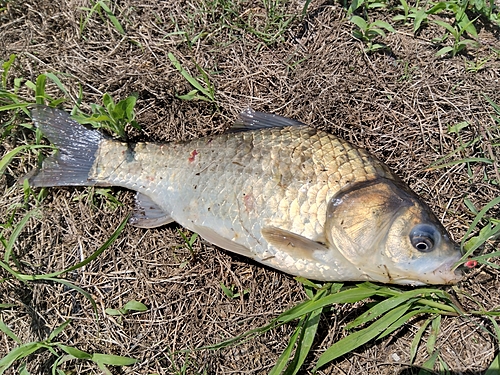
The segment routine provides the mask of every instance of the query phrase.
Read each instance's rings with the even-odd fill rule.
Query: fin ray
[[[138,192],[136,195],[136,206],[134,210],[133,216],[129,219],[130,224],[136,227],[143,228],[153,228],[165,225],[170,223],[174,221],[171,217],[160,208],[151,198],[144,194]]]
[[[27,176],[30,185],[35,187],[52,186],[88,186],[97,185],[95,181],[89,180],[89,173],[95,160],[95,156],[100,143],[105,138],[100,132],[88,129],[71,119],[69,114],[63,111],[43,105],[37,105],[31,108],[32,118],[37,128],[57,147],[58,151],[53,155],[44,160],[41,170],[36,170]]]
[[[320,243],[319,243],[297,234],[274,227],[265,227],[261,229],[261,233],[266,241],[280,251],[290,254],[293,258],[312,260],[317,260],[313,253],[318,252],[327,252],[330,250]]]
[[[248,108],[241,113],[240,112],[239,118],[233,125],[230,130],[235,131],[255,130],[259,129],[268,128],[279,128],[289,126],[307,126],[307,125],[299,121],[277,115],[271,114],[255,111],[250,108]]]

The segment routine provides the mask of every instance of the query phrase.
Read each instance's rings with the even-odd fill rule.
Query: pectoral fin
[[[313,253],[318,252],[323,253],[329,251],[325,245],[291,232],[274,227],[266,227],[261,230],[261,233],[266,241],[280,251],[287,253],[294,258],[298,259],[317,260]]]
[[[137,193],[136,198],[136,206],[133,215],[130,220],[130,222],[133,226],[141,228],[153,228],[168,224],[174,221],[171,217],[167,214],[155,203],[147,196],[141,193]]]

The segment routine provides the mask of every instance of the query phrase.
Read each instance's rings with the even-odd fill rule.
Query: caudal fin
[[[32,172],[27,177],[31,186],[39,187],[58,186],[88,186],[96,184],[88,176],[96,157],[96,153],[104,137],[100,132],[88,129],[71,119],[68,113],[48,106],[38,105],[31,109],[32,118],[37,128],[57,147],[58,151],[53,155],[45,159],[41,168]]]

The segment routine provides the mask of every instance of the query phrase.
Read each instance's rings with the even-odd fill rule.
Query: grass
[[[448,366],[441,357],[436,342],[444,315],[461,321],[473,316],[482,316],[490,319],[493,329],[489,334],[500,340],[500,330],[495,320],[500,314],[499,310],[486,310],[470,296],[464,294],[478,309],[465,310],[440,288],[427,288],[407,289],[364,283],[353,285],[337,283],[318,284],[298,278],[309,298],[281,314],[266,325],[210,347],[201,348],[215,350],[237,344],[285,324],[297,324],[293,334],[270,374],[297,374],[305,365],[315,344],[321,317],[332,312],[336,305],[364,302],[368,309],[345,325],[343,337],[324,351],[312,366],[315,371],[368,343],[383,339],[406,325],[416,317],[421,316],[426,318],[416,333],[409,349],[411,364],[415,361],[418,349],[424,343],[428,358],[422,365],[423,369],[447,371]],[[478,17],[485,18],[494,25],[498,25],[498,11],[491,3],[484,1],[454,2],[439,2],[433,6],[417,3],[412,7],[404,0],[393,12],[399,13],[392,20],[412,23],[415,34],[428,22],[433,22],[444,29],[445,33],[438,43],[443,43],[451,36],[451,45],[442,47],[436,54],[440,56],[454,56],[476,46],[477,33],[475,27]],[[211,14],[213,18],[209,28],[193,37],[182,31],[192,47],[199,38],[225,28],[247,32],[254,36],[264,45],[269,46],[282,41],[286,32],[294,21],[306,13],[310,1],[305,2],[303,14],[288,15],[284,1],[262,1],[265,16],[243,15],[236,2],[213,0],[203,2],[197,17]],[[69,273],[77,270],[97,259],[118,237],[126,225],[126,217],[110,237],[89,257],[67,269],[47,274],[26,274],[19,271],[22,267],[15,251],[15,245],[28,222],[39,217],[38,209],[26,210],[26,206],[12,206],[10,216],[1,224],[0,241],[3,248],[3,259],[0,264],[11,279],[16,279],[23,283],[40,282],[56,282],[82,293],[96,309],[96,303],[88,292],[63,277]],[[36,103],[62,104],[70,96],[56,73],[39,74],[35,82],[19,78],[9,79],[9,73],[17,57],[12,55],[2,65],[0,96],[0,111],[8,114],[8,120],[2,124],[2,139],[6,138],[28,113],[27,106]],[[48,351],[56,358],[52,367],[55,372],[61,364],[69,360],[92,361],[105,373],[110,373],[107,366],[124,366],[133,364],[135,359],[100,353],[91,354],[55,340],[71,322],[67,320],[53,331],[46,340],[24,343],[0,320],[0,330],[16,343],[17,347],[0,360],[0,374],[15,366],[18,373],[26,373],[25,365],[28,358],[40,351]],[[465,197],[464,202],[473,218],[461,244],[464,251],[462,264],[470,259],[489,267],[500,268],[490,259],[499,256],[500,252],[477,254],[479,250],[500,235],[500,219],[490,215],[491,210],[500,204],[500,197],[493,197],[491,201],[482,207],[477,207]],[[135,119],[135,106],[138,96],[133,95],[117,102],[108,94],[104,94],[101,104],[91,104],[92,115],[85,116],[75,104],[73,111],[74,117],[80,122],[103,128],[125,140],[128,126],[140,129]],[[373,18],[373,12],[388,6],[383,1],[361,1],[346,5],[351,22],[358,28],[352,35],[365,44],[365,52],[376,52],[386,47],[377,41],[386,37],[384,30],[397,32],[390,23]],[[455,134],[460,147],[428,168],[447,168],[459,164],[466,165],[468,172],[475,163],[494,164],[494,157],[486,150],[478,157],[474,149],[491,138],[481,134],[468,141],[461,140],[461,132],[471,124],[461,123],[448,128],[449,134]],[[181,64],[174,54],[168,53],[170,62],[194,89],[177,97],[183,100],[199,100],[217,104],[216,88],[209,74],[196,63],[197,76],[193,76]],[[31,144],[21,145],[6,153],[0,161],[0,177],[8,171],[12,161],[28,153],[51,147],[41,144],[41,134],[34,133]],[[82,34],[91,17],[96,14],[113,25],[119,34],[125,33],[117,16],[111,11],[110,2],[98,1],[84,11],[89,12],[79,28]],[[106,314],[120,317],[129,313],[146,311],[147,307],[134,299],[116,309],[106,308]],[[494,133],[500,126],[500,106],[486,96],[493,123],[497,126],[485,131]],[[25,202],[33,200],[36,206],[44,202],[44,190],[37,195],[24,185]],[[221,283],[221,289],[230,300],[249,291],[236,291],[233,285],[228,287]],[[113,197],[107,189],[88,191],[85,196],[92,203],[94,194],[98,194],[113,202]],[[188,236],[179,231],[194,260],[196,254],[193,248],[197,235]],[[63,95],[58,98],[51,97],[46,90],[47,81],[55,85]],[[452,24],[434,18],[435,14],[453,14]],[[498,370],[500,361],[498,355],[487,370],[488,375]],[[186,373],[189,363],[187,355],[185,365],[175,369],[175,373]],[[486,183],[499,185],[499,178],[488,178]],[[20,92],[30,90],[32,98],[21,97]],[[490,147],[497,148],[500,144],[490,142]],[[21,124],[26,128],[34,130],[29,124]],[[6,308],[9,304],[1,304],[0,308]],[[474,18],[468,18],[472,11]]]

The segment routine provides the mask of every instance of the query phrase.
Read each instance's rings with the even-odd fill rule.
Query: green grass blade
[[[28,222],[34,215],[39,213],[39,209],[35,209],[26,213],[26,214],[21,220],[15,227],[11,235],[10,236],[5,249],[4,260],[5,263],[8,263],[11,257],[12,252],[15,243],[20,234]]]
[[[46,75],[42,74],[40,74],[37,78],[36,82],[35,91],[36,104],[41,104],[43,105],[46,98],[47,97],[45,91],[46,79]]]
[[[316,310],[335,303],[354,303],[372,296],[376,294],[376,290],[368,289],[352,288],[340,292],[336,294],[329,295],[316,300],[306,301],[294,307],[280,315],[277,319],[281,322],[288,322]]]
[[[18,344],[21,344],[22,342],[3,321],[3,320],[0,319],[0,330]]]
[[[480,162],[488,164],[493,164],[494,161],[492,159],[479,157],[469,157],[471,158],[466,158],[452,161],[432,167],[433,171],[435,169],[439,169],[452,166],[454,165],[466,163]],[[446,53],[450,51],[451,50],[447,50],[442,53]],[[444,50],[447,48],[445,47],[439,51]]]
[[[275,365],[268,374],[270,375],[277,375],[281,374],[287,364],[293,349],[296,343],[303,328],[304,321],[302,319],[301,321],[290,338],[288,344],[286,348],[280,356],[277,361]]]
[[[481,210],[477,215],[469,227],[461,242],[461,247],[463,248],[465,242],[468,236],[474,231],[478,224],[489,210],[500,203],[500,197],[497,197],[484,206]],[[458,264],[462,263],[469,257],[473,250],[470,250],[466,252],[458,263]]]
[[[45,74],[47,78],[51,79],[56,85],[65,95],[65,96],[70,97],[69,93],[68,92],[65,87],[60,80],[55,74],[49,72]]]
[[[436,315],[434,319],[432,319],[431,324],[431,331],[429,335],[426,343],[426,347],[429,354],[433,353],[435,349],[435,346],[440,329],[441,323],[441,315]]]
[[[413,362],[416,356],[418,349],[418,347],[421,341],[422,336],[428,326],[431,322],[431,319],[427,319],[419,329],[415,335],[415,336],[410,347],[410,364],[413,364]]]
[[[387,329],[392,324],[398,320],[411,307],[408,303],[395,308],[376,321],[366,328],[351,334],[337,342],[325,351],[320,357],[313,371],[317,370],[324,365],[359,347],[375,338]]]
[[[14,104],[3,105],[5,106],[0,106],[0,112],[3,111],[9,111],[14,109],[25,108],[32,104],[33,103],[12,103]]]
[[[413,310],[407,313],[400,318],[396,321],[383,332],[377,339],[381,339],[385,337],[393,332],[402,326],[410,320],[414,316],[422,314],[439,313],[439,310],[427,309],[416,309],[418,310]]]
[[[57,343],[56,345],[62,350],[75,358],[80,359],[85,359],[90,360],[92,359],[92,355],[76,348]]]
[[[17,147],[10,151],[6,154],[3,157],[0,161],[0,178],[4,173],[9,163],[20,153],[26,150],[44,148],[52,148],[52,146],[44,145],[23,145]]]
[[[293,360],[292,362],[283,375],[296,375],[301,368],[305,360],[311,349],[318,328],[319,322],[323,309],[318,309],[318,310],[311,312],[309,316],[303,324],[301,337]]]
[[[15,361],[26,357],[33,353],[44,346],[37,342],[31,342],[19,346],[9,352],[7,355],[0,359],[0,375],[4,374],[4,372],[10,368]]]
[[[122,221],[117,228],[101,247],[97,250],[90,256],[82,261],[71,267],[58,273],[58,275],[70,272],[82,267],[94,260],[103,252],[117,239],[124,229],[131,215],[127,215]]]
[[[95,312],[97,315],[97,306],[95,301],[91,295],[87,292],[81,288],[77,286],[66,280],[62,279],[55,278],[49,277],[40,277],[39,280],[54,281],[52,282],[60,283],[80,293],[90,301]]]
[[[71,321],[72,320],[68,319],[62,324],[50,333],[49,338],[48,336],[47,342],[49,342],[51,341],[60,334]]]
[[[104,2],[105,1],[97,1],[100,6],[106,13],[108,17],[116,29],[121,35],[125,35],[125,32],[122,26],[114,14],[111,10]]]
[[[376,318],[382,315],[388,311],[403,303],[412,303],[417,300],[417,296],[421,295],[421,289],[418,290],[405,292],[398,296],[392,297],[378,303],[346,326],[345,328],[349,330],[363,324]]]
[[[9,58],[10,59],[2,63],[2,70],[3,70],[1,79],[2,87],[5,88],[7,87],[7,78],[10,68],[14,62],[17,56],[14,54],[10,54]]]
[[[196,89],[201,92],[205,92],[205,88],[192,76],[185,70],[177,59],[173,54],[169,52],[168,57],[174,66],[189,83]]]

